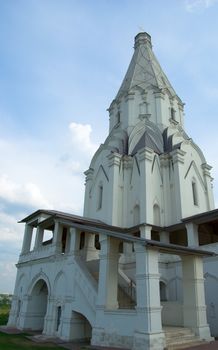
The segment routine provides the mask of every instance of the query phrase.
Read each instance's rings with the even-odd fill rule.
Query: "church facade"
[[[160,350],[172,346],[177,330],[185,342],[210,341],[213,336],[218,336],[218,303],[215,296],[218,291],[218,274],[216,270],[218,246],[218,211],[214,209],[214,204],[210,169],[201,150],[184,131],[184,104],[174,90],[153,53],[150,34],[140,32],[135,38],[134,54],[119,91],[109,107],[109,135],[94,155],[86,174],[84,217],[51,210],[38,210],[21,221],[25,223],[25,229],[22,249],[17,266],[18,270],[12,306],[8,326],[25,330],[29,329],[41,331],[46,337],[58,337],[66,341],[90,338],[93,345],[112,346],[138,350],[149,349]]]

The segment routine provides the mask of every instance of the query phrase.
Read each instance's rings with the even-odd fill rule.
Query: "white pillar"
[[[85,235],[85,243],[84,247],[85,259],[87,261],[91,260],[99,258],[98,257],[98,251],[95,247],[95,234],[90,233],[86,232]]]
[[[21,253],[21,255],[29,252],[30,250],[32,238],[33,230],[33,226],[32,226],[28,224],[26,224],[25,227],[23,242]]]
[[[158,250],[145,247],[135,242],[136,262],[136,285],[137,305],[136,309],[137,313],[137,328],[134,335],[134,342],[133,349],[138,350],[145,349],[162,350],[165,345],[165,336],[162,329],[160,297],[159,284],[159,277],[158,258],[159,254]]]
[[[69,250],[70,254],[74,256],[78,256],[79,254],[80,238],[80,231],[73,227],[71,227],[70,230],[70,246]]]
[[[99,279],[98,292],[97,305],[103,308],[110,309],[117,309],[118,307],[117,294],[118,296],[118,257],[119,259],[118,250],[119,241],[107,236],[101,235],[100,238],[101,250],[99,255],[100,259],[99,272]]]
[[[209,327],[207,323],[206,311],[205,298],[204,287],[203,268],[203,264],[202,257],[191,255],[187,256],[182,256],[183,282],[183,306],[184,326],[192,328],[196,335],[200,336],[200,339],[204,339],[208,341],[212,339],[210,335],[210,331]]]
[[[40,226],[38,226],[36,231],[36,235],[35,240],[34,250],[38,250],[40,248],[42,244],[43,238],[44,229]]]
[[[55,220],[55,225],[53,234],[53,238],[52,242],[53,248],[54,253],[59,254],[57,253],[61,253],[62,249],[61,243],[62,237],[62,226],[59,222]]]
[[[169,232],[164,231],[160,231],[162,232],[159,232],[160,242],[166,243],[169,244],[170,242]]]
[[[199,242],[198,227],[199,226],[194,223],[190,222],[191,223],[186,223],[186,227],[187,235],[188,246],[193,247],[199,246]]]
[[[152,227],[148,225],[144,224],[145,225],[141,225],[140,228],[140,237],[142,238],[151,240],[151,233]]]

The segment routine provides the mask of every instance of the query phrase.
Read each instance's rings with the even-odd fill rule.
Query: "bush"
[[[0,325],[6,325],[8,321],[9,313],[10,309],[10,305],[1,305],[0,308]]]

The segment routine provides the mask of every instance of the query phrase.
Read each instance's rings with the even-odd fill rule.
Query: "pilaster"
[[[177,149],[171,152],[171,153],[173,164],[174,177],[173,175],[174,181],[173,185],[174,191],[174,208],[175,212],[174,219],[176,222],[180,221],[183,216],[183,212],[186,205],[187,205],[185,201],[183,200],[184,196],[182,196],[182,191],[183,187],[182,178],[184,162],[184,157],[186,153],[181,150]]]
[[[108,157],[109,172],[110,172],[109,176],[111,184],[112,184],[111,189],[110,195],[108,199],[109,207],[109,214],[110,220],[112,225],[116,225],[119,226],[120,224],[121,209],[119,203],[120,205],[120,197],[119,178],[119,174],[120,166],[122,155],[121,155],[117,153],[111,153]]]
[[[94,169],[93,168],[89,168],[88,170],[84,172],[85,176],[86,176],[85,181],[85,190],[84,207],[84,216],[86,216],[88,215],[90,196],[91,185],[93,180]]]
[[[140,189],[141,193],[140,200],[140,222],[152,222],[153,214],[153,206],[151,202],[152,200],[152,196],[151,175],[151,169],[154,151],[148,148],[143,148],[145,149],[140,150],[138,154],[139,155],[140,169]]]
[[[205,194],[206,196],[207,204],[207,208],[208,210],[212,210],[215,208],[214,199],[212,188],[212,181],[213,179],[210,174],[210,170],[213,168],[206,163],[205,163],[201,165],[203,171],[204,181],[205,179],[206,189],[207,189]]]

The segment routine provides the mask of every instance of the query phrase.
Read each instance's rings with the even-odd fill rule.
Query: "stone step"
[[[168,350],[172,350],[183,349],[188,348],[192,346],[201,345],[206,343],[205,341],[201,341],[192,331],[192,330],[188,328],[176,327],[165,327],[164,329],[166,341],[166,349]]]
[[[199,341],[199,339],[197,337],[193,336],[189,335],[191,336],[187,336],[175,338],[167,339],[166,337],[166,343],[167,345],[176,344],[190,343],[192,342]]]
[[[192,347],[201,345],[205,345],[207,343],[204,341],[194,341],[192,342],[185,343],[181,344],[179,344],[175,345],[177,344],[166,346],[166,348],[164,349],[169,350],[175,350],[186,349]]]

